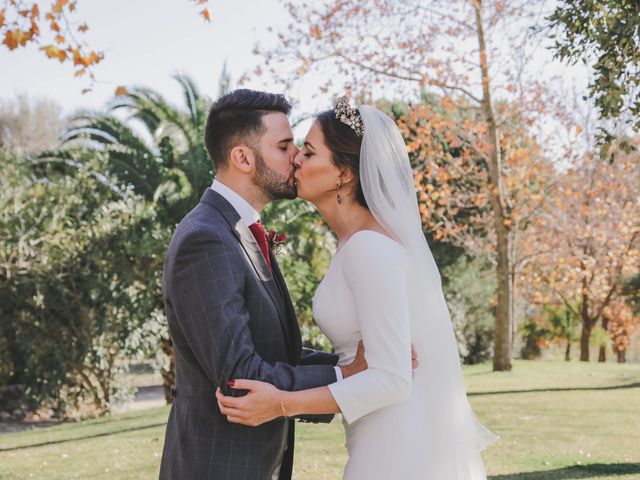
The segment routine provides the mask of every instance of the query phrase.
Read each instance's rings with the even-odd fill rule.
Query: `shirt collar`
[[[216,179],[214,179],[210,188],[225,198],[233,207],[237,211],[245,225],[248,226],[260,220],[260,215],[246,200],[233,190]]]

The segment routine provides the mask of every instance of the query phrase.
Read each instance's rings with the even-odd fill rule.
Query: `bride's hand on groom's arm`
[[[241,379],[229,382],[229,386],[236,390],[246,390],[247,394],[241,397],[224,396],[218,386],[215,394],[221,413],[226,416],[229,422],[252,426],[258,426],[279,417],[295,416],[303,413],[316,414],[322,414],[340,412],[339,408],[327,387],[320,387],[303,391],[291,392],[280,390],[270,383],[253,380]],[[365,370],[368,368],[364,353],[366,349],[360,340],[354,361],[350,364],[341,368],[345,378]],[[412,343],[411,348],[411,358],[413,371],[419,367],[418,355]]]
[[[252,426],[257,426],[280,417],[290,418],[302,415],[318,415],[339,413],[340,409],[328,387],[324,386],[298,391],[286,391],[280,390],[268,383],[259,381],[242,379],[233,381],[232,388],[248,391],[244,397],[236,397],[224,396],[218,387],[216,391],[216,397],[221,413],[226,416],[229,422]]]
[[[283,413],[281,401],[285,392],[278,389],[270,383],[252,380],[243,379],[241,380],[234,380],[233,384],[229,383],[229,386],[235,389],[248,391],[246,395],[241,397],[233,397],[223,395],[219,386],[216,390],[216,397],[221,413],[226,416],[229,422],[243,424],[249,426],[257,426],[284,415]]]

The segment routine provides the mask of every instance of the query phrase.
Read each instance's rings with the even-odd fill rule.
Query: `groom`
[[[224,95],[211,107],[205,130],[205,145],[216,167],[216,178],[199,203],[177,226],[166,256],[163,274],[163,295],[176,361],[176,388],[167,426],[160,472],[160,479],[270,480],[291,478],[293,461],[294,421],[281,418],[253,428],[231,423],[220,412],[214,394],[218,385],[227,396],[237,394],[226,386],[234,377],[270,382],[280,389],[293,391],[327,385],[367,368],[362,353],[347,367],[335,367],[337,355],[303,349],[294,308],[277,261],[270,248],[258,213],[272,200],[296,198],[293,159],[297,151],[287,116],[292,108],[283,96],[243,89]],[[332,416],[301,417],[305,421],[330,421]]]

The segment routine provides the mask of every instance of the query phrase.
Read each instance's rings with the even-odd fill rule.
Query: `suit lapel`
[[[278,291],[274,277],[268,266],[260,248],[249,228],[242,222],[238,213],[229,202],[224,199],[221,195],[208,188],[202,196],[201,201],[215,207],[221,213],[232,228],[256,273],[261,282],[265,288],[277,311],[282,330],[288,345],[292,344],[292,333],[288,324],[283,302]]]
[[[274,277],[268,266],[260,248],[253,235],[247,226],[243,222],[239,221],[235,226],[235,230],[238,234],[239,240],[258,276],[265,287],[278,312],[285,335],[289,341],[289,333],[284,322],[286,318],[283,303],[278,292]]]

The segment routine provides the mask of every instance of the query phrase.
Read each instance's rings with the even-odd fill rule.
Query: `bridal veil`
[[[413,175],[404,141],[398,128],[392,119],[373,106],[363,105],[358,108],[364,129],[360,158],[360,179],[367,204],[376,219],[407,251],[409,259],[408,292],[412,339],[421,362],[413,381],[411,425],[407,425],[406,445],[401,446],[413,451],[412,464],[407,466],[415,475],[416,470],[425,472],[425,478],[436,480],[478,480],[486,478],[479,452],[498,438],[478,422],[467,399],[456,341],[449,312],[442,289],[440,274],[423,232],[414,185]]]

